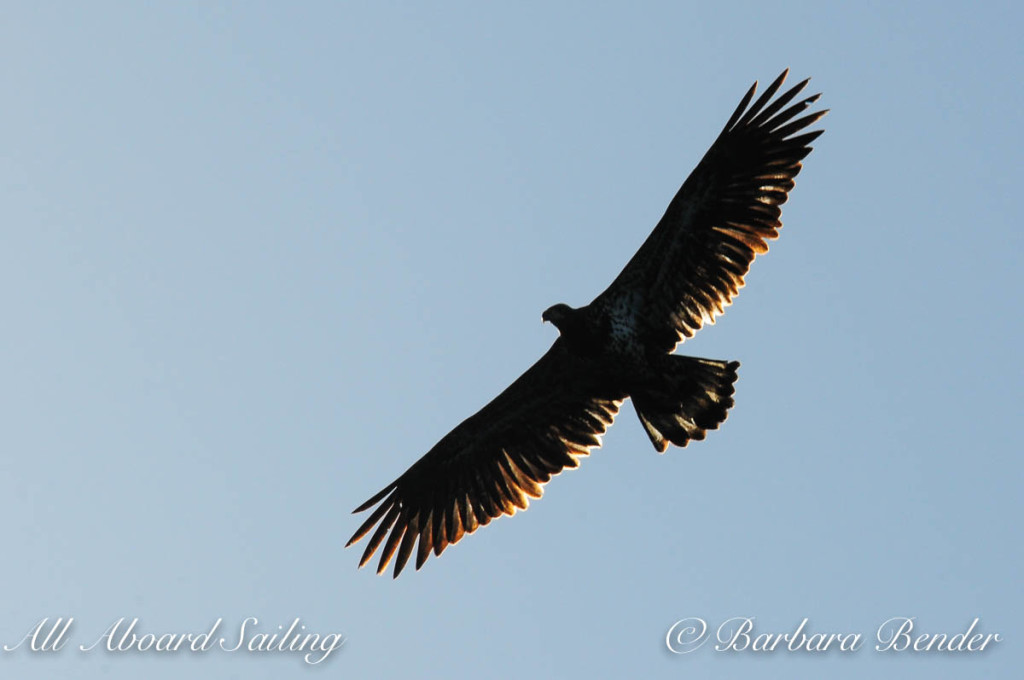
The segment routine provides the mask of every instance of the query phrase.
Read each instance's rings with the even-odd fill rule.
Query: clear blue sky
[[[1015,3],[641,3],[22,3],[0,9],[0,224],[2,454],[0,505],[5,524],[0,643],[13,644],[42,617],[75,616],[72,645],[56,654],[0,653],[0,672],[11,677],[278,677],[619,678],[1016,677],[1022,664],[1021,349],[1022,15]],[[753,80],[769,81],[788,65],[833,110],[784,211],[784,230],[725,317],[680,348],[681,353],[742,361],[735,406],[725,426],[700,443],[658,456],[627,405],[600,448],[579,469],[556,478],[527,513],[495,523],[395,582],[355,568],[360,552],[341,548],[360,521],[349,513],[529,366],[557,335],[539,316],[551,303],[585,304],[608,284],[640,244]],[[326,664],[309,668],[294,654],[78,653],[121,616],[139,618],[140,632],[204,632],[218,616],[230,635],[251,615],[267,633],[299,616],[311,631],[343,632],[347,642]],[[675,620],[699,616],[713,626],[734,616],[754,616],[759,632],[790,632],[807,616],[811,632],[859,632],[866,646],[855,654],[668,652],[664,637]],[[915,617],[919,632],[961,633],[974,618],[1005,641],[980,654],[876,654],[876,627],[896,616]]]

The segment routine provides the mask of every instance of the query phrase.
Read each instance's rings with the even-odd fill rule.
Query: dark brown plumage
[[[819,131],[801,132],[828,112],[820,111],[799,117],[820,95],[791,103],[806,85],[807,79],[775,98],[788,72],[783,72],[751,106],[757,83],[751,87],[708,152],[677,193],[658,225],[612,284],[590,304],[577,310],[561,303],[546,310],[542,318],[558,327],[560,335],[549,351],[500,395],[445,436],[402,475],[354,511],[363,512],[380,503],[350,539],[349,546],[372,532],[359,565],[363,566],[383,544],[377,573],[383,572],[394,557],[396,578],[416,550],[416,567],[495,518],[527,507],[529,498],[540,498],[543,484],[597,447],[624,399],[630,398],[656,450],[664,452],[669,442],[682,447],[722,424],[731,405],[738,363],[672,355],[677,344],[722,313],[736,295],[756,254],[767,252],[767,241],[779,236],[781,208]]]

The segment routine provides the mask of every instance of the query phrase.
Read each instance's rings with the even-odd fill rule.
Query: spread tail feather
[[[732,397],[739,361],[728,362],[676,355],[666,355],[664,364],[657,367],[656,373],[631,395],[635,409],[656,450],[664,453],[669,442],[681,447],[690,441],[704,439],[708,430],[716,429],[726,419],[728,409],[735,403]]]

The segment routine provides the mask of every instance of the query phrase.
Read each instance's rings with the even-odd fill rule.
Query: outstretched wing
[[[788,73],[788,69],[748,108],[758,83],[751,87],[707,153],[679,190],[658,225],[613,283],[591,304],[632,311],[634,325],[646,346],[668,351],[722,313],[744,283],[744,278],[756,254],[767,252],[767,241],[776,238],[782,225],[780,205],[784,203],[812,143],[822,130],[797,134],[827,114],[827,110],[796,117],[820,97],[816,94],[789,105],[809,81],[805,80],[772,101]]]
[[[360,540],[376,526],[360,562],[360,568],[369,560],[387,536],[377,570],[381,574],[397,551],[393,576],[398,577],[418,541],[416,568],[420,568],[432,550],[436,556],[451,544],[498,517],[527,507],[529,497],[540,498],[543,484],[564,469],[578,467],[578,459],[600,444],[600,437],[612,422],[625,395],[612,387],[593,363],[584,362],[566,350],[560,338],[542,358],[488,405],[456,427],[401,476],[353,512],[361,512],[381,503],[350,539],[346,547]]]

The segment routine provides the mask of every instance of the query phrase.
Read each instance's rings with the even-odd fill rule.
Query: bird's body
[[[753,259],[778,235],[782,205],[818,131],[796,134],[823,116],[825,111],[796,117],[818,98],[814,95],[785,108],[806,85],[806,80],[772,100],[785,78],[785,71],[748,110],[755,88],[750,89],[711,148],[671,202],[662,220],[612,284],[588,305],[576,309],[559,303],[542,314],[561,334],[546,354],[490,403],[456,427],[403,474],[356,510],[362,512],[380,503],[349,541],[350,546],[374,529],[359,566],[365,564],[383,543],[378,573],[397,555],[394,573],[397,577],[416,548],[416,567],[491,520],[527,507],[528,499],[541,496],[541,485],[596,447],[624,400],[629,397],[655,448],[662,453],[670,443],[683,446],[722,424],[731,405],[738,363],[673,355],[676,345],[722,313],[738,291]]]

